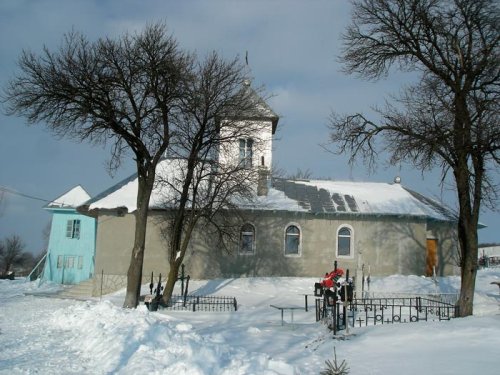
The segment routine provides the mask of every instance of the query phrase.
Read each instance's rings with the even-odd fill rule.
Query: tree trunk
[[[131,259],[127,275],[127,286],[125,300],[123,306],[125,308],[136,308],[139,302],[140,293],[142,281],[142,275],[144,255],[148,213],[149,209],[149,203],[154,181],[154,170],[152,178],[146,177],[140,173],[138,175],[138,185],[137,208],[135,216],[135,231],[134,246],[132,252]]]
[[[473,314],[473,304],[474,298],[475,282],[477,271],[478,239],[477,232],[478,216],[472,208],[469,191],[469,183],[464,170],[455,174],[456,178],[459,206],[458,239],[459,237],[460,250],[461,284],[460,296],[457,302],[458,312],[458,316],[463,317],[469,316]]]
[[[186,219],[184,216],[175,218],[178,225],[174,225],[170,233],[171,237],[170,241],[169,258],[169,264],[170,268],[166,285],[164,289],[162,302],[168,304],[173,292],[173,289],[178,276],[179,269],[182,264],[194,229],[198,219],[191,217],[186,224]],[[184,229],[185,229],[184,237],[182,234]],[[188,227],[183,228],[183,224]]]
[[[477,269],[477,244],[474,251],[471,245],[465,252],[464,250],[461,272],[461,287],[459,299],[457,303],[458,311],[458,316],[463,317],[469,316],[473,314],[473,307],[475,284]]]
[[[478,243],[477,234],[477,224],[471,223],[470,220],[464,220],[463,218],[459,218],[459,235],[461,251],[461,285],[460,296],[457,305],[459,310],[457,314],[461,317],[469,316],[473,314],[473,307],[475,284],[477,269]]]
[[[164,288],[162,300],[163,305],[164,304],[168,304],[172,296],[174,287],[178,277],[178,274],[181,262],[175,261],[170,263],[170,267],[168,276],[166,284]]]
[[[168,304],[172,295],[173,291],[178,275],[179,268],[183,258],[179,259],[177,257],[178,252],[180,251],[184,218],[183,204],[180,209],[176,213],[176,217],[174,218],[174,222],[169,233],[169,250],[168,254],[169,264],[169,273],[163,293],[162,301],[164,304]]]

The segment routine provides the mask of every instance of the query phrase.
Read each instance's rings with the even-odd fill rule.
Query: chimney
[[[267,196],[268,192],[268,188],[269,170],[264,166],[259,166],[258,172],[257,193],[258,196]]]

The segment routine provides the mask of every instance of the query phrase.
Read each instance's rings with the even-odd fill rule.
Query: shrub
[[[334,358],[332,363],[329,359],[325,361],[327,368],[320,373],[320,375],[345,375],[349,374],[349,366],[348,368],[347,363],[344,359],[340,364],[338,364],[336,355],[335,346],[334,348]]]

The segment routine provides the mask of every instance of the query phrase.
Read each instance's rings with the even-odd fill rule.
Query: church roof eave
[[[75,208],[90,199],[90,196],[87,192],[81,185],[77,185],[52,201],[42,208],[53,211],[54,210],[75,210]]]

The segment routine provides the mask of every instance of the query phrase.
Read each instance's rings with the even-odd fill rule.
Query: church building
[[[373,275],[408,274],[423,275],[448,275],[455,272],[457,248],[455,216],[437,202],[403,186],[398,179],[390,183],[372,183],[309,179],[295,180],[270,176],[270,173],[261,173],[253,200],[238,203],[239,217],[239,240],[230,253],[224,251],[200,228],[193,234],[185,260],[185,272],[195,279],[266,276],[295,277],[320,277],[331,270],[335,260],[343,269],[350,269],[352,273],[364,266]],[[78,207],[79,212],[96,219],[94,294],[113,291],[124,287],[133,244],[137,188],[137,176],[133,175]],[[279,117],[254,91],[256,108],[251,117],[243,120],[258,123],[260,134],[235,141],[231,152],[219,156],[247,163],[249,168],[259,168],[264,171],[272,171],[272,143]],[[158,222],[165,212],[160,203],[163,192],[157,186],[151,196],[143,271],[144,276],[168,273],[167,246]],[[158,166],[158,171],[174,171],[182,166],[181,160],[165,158]]]

